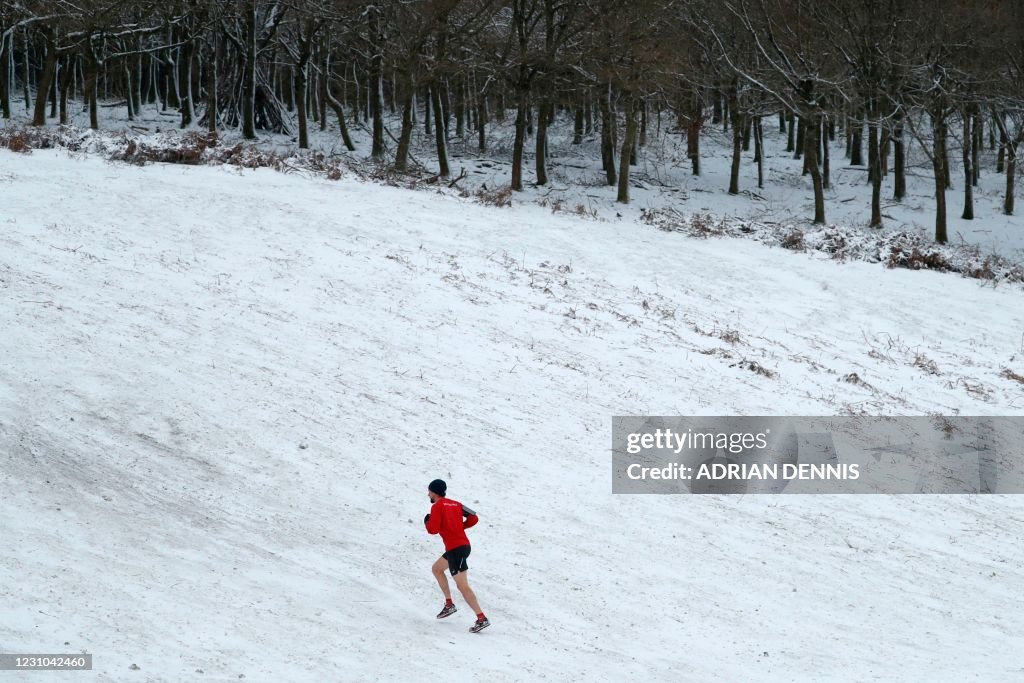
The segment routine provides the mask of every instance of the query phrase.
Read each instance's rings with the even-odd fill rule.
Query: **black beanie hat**
[[[446,491],[447,486],[444,481],[439,479],[434,479],[428,486],[428,490],[440,496],[446,496]]]

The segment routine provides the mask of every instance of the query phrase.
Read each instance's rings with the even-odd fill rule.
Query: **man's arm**
[[[426,529],[429,534],[438,534],[440,531],[440,515],[437,514],[433,514],[436,503],[431,508],[431,513],[428,513],[424,519]]]
[[[476,525],[479,520],[478,515],[472,510],[464,506],[463,507],[462,511],[465,518],[463,524],[466,529]]]

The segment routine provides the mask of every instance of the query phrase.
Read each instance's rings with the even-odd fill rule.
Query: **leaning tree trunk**
[[[329,80],[328,81],[325,93],[327,103],[335,113],[338,120],[340,132],[343,143],[348,151],[355,151],[355,147],[350,136],[346,122],[344,108],[341,102],[334,97]]]
[[[442,109],[442,101],[440,92],[442,83],[435,81],[434,85],[431,89],[432,100],[435,123],[434,128],[439,167],[439,176],[446,177],[450,175],[450,170],[447,155],[445,130],[443,123],[445,114]]]
[[[822,127],[820,117],[816,112],[809,117],[800,116],[801,124],[806,118],[808,124],[804,126],[805,130],[805,162],[811,176],[814,196],[814,224],[825,224],[824,190],[822,176],[818,160],[819,135]]]

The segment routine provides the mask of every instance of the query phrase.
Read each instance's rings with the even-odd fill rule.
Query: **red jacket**
[[[470,545],[464,530],[474,526],[478,521],[478,516],[471,511],[465,510],[461,502],[442,497],[433,504],[428,518],[425,523],[428,533],[441,535],[446,551],[465,545]]]

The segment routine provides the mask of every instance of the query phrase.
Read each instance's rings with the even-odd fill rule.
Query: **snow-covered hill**
[[[0,650],[7,652],[92,652],[95,670],[75,681],[421,681],[441,676],[484,681],[608,681],[1015,680],[1024,674],[1017,652],[1024,619],[1012,603],[1024,586],[1021,499],[1010,496],[612,496],[609,449],[613,414],[1024,414],[1024,310],[1021,290],[948,275],[834,261],[733,239],[693,239],[624,220],[585,220],[529,205],[500,210],[457,198],[357,182],[215,167],[129,166],[47,150],[24,156],[0,153],[0,518],[2,522]],[[468,607],[442,623],[433,618],[442,600],[428,568],[442,548],[422,530],[427,481],[439,476],[482,517],[472,537],[471,579],[493,627],[470,636]],[[72,675],[32,673],[23,680],[62,680]]]

